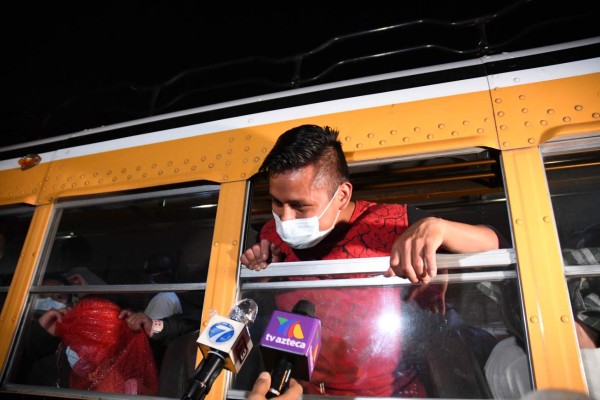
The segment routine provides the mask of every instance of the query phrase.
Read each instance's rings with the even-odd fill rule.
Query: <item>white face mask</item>
[[[35,308],[35,310],[43,311],[47,311],[51,309],[58,309],[65,308],[66,304],[59,302],[55,300],[50,297],[43,297],[45,298],[40,298],[36,299]]]
[[[331,200],[321,214],[317,216],[307,218],[295,219],[283,221],[273,212],[276,225],[276,230],[280,237],[285,242],[291,247],[297,249],[304,249],[312,247],[317,244],[328,234],[334,229],[341,210],[339,210],[331,227],[325,231],[320,231],[319,224],[319,220],[331,205],[339,189],[339,186]]]

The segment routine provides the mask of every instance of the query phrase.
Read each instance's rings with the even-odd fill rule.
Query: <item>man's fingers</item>
[[[280,399],[289,400],[295,400],[299,398],[302,394],[303,392],[303,387],[293,378],[291,378],[290,381],[289,387],[285,392],[284,394],[279,396]]]
[[[252,390],[246,400],[256,400],[265,399],[265,396],[270,386],[271,378],[269,373],[265,371],[262,371],[254,385]]]

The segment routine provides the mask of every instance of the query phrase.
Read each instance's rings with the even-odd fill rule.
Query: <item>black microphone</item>
[[[300,300],[293,308],[292,313],[283,312],[278,310],[274,311],[268,326],[261,340],[261,350],[266,368],[271,370],[271,386],[265,397],[270,398],[281,395],[287,388],[293,372],[295,378],[309,381],[320,350],[321,332],[321,325],[320,320],[314,318],[315,312],[314,304],[306,300]]]
[[[254,322],[258,309],[257,303],[250,299],[243,299],[231,309],[228,318],[217,315],[211,317],[207,326],[196,341],[203,355],[203,359],[196,370],[188,388],[181,398],[183,400],[202,400],[208,393],[217,377],[224,368],[233,372],[238,373],[251,350],[253,346],[248,328]]]

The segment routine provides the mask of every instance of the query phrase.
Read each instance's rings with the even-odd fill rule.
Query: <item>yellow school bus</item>
[[[438,266],[443,272],[431,284],[447,284],[446,313],[431,313],[401,298],[413,312],[401,320],[384,320],[395,335],[405,335],[406,355],[414,363],[429,398],[503,398],[545,389],[566,390],[586,394],[598,389],[598,377],[592,376],[585,357],[599,345],[597,331],[582,324],[595,310],[585,300],[598,294],[600,235],[595,234],[600,196],[600,37],[284,91],[96,128],[49,140],[0,149],[0,229],[3,236],[0,275],[1,314],[0,321],[0,395],[8,397],[127,398],[135,395],[101,390],[98,385],[82,389],[61,378],[73,360],[60,360],[60,344],[40,350],[39,313],[53,308],[61,294],[74,304],[88,296],[105,296],[132,312],[146,312],[155,296],[176,296],[178,310],[151,319],[185,316],[186,327],[164,341],[149,339],[158,388],[151,396],[179,398],[201,357],[195,342],[212,314],[226,315],[238,299],[253,298],[259,303],[258,318],[249,329],[255,346],[239,374],[223,371],[207,395],[212,399],[244,399],[262,368],[258,343],[273,309],[272,295],[291,289],[333,289],[393,287],[410,290],[414,285],[404,278],[382,278],[388,266],[386,258],[358,259],[343,264],[316,260],[298,266],[274,265],[259,273],[242,268],[239,255],[256,241],[262,225],[272,216],[266,181],[256,172],[281,132],[306,123],[337,128],[350,166],[355,199],[387,203],[405,203],[449,220],[492,226],[507,243],[500,250],[474,254],[438,254]],[[286,281],[286,275],[319,276],[325,274],[331,279]],[[369,273],[369,278],[347,277],[354,273]],[[585,344],[580,330],[589,333]]]

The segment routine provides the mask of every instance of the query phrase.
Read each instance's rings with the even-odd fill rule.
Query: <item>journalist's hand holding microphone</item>
[[[247,400],[263,400],[267,398],[266,395],[270,388],[271,384],[271,377],[269,373],[264,370],[259,376],[247,398]],[[288,389],[281,395],[271,399],[290,400],[295,400],[300,398],[303,392],[303,388],[295,379],[291,378]]]

